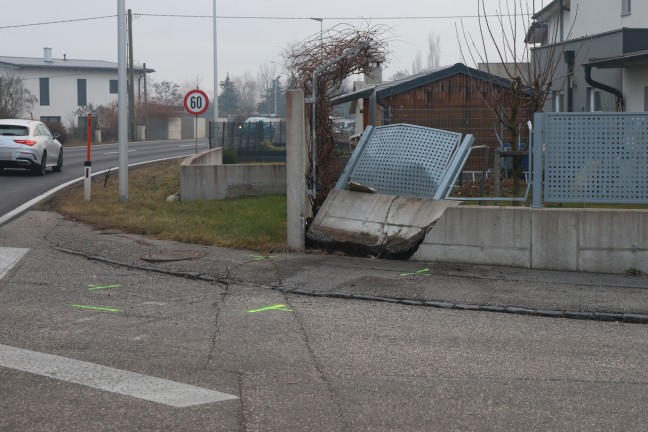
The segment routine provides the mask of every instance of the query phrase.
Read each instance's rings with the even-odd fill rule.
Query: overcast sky
[[[383,77],[388,78],[398,70],[411,69],[416,53],[420,50],[425,64],[429,32],[435,32],[441,38],[441,65],[447,65],[462,61],[454,25],[462,25],[458,16],[476,15],[478,0],[351,0],[217,0],[218,32],[218,77],[220,82],[227,73],[234,77],[249,70],[255,77],[260,64],[281,63],[281,51],[290,43],[302,40],[320,31],[320,22],[308,18],[321,18],[324,30],[345,21],[358,27],[364,24],[384,24],[392,27],[389,61]],[[54,58],[83,59],[117,61],[117,22],[114,16],[117,12],[117,0],[30,0],[10,1],[4,0],[0,17],[0,56],[42,57],[44,47],[52,47]],[[157,70],[153,77],[156,81],[169,80],[180,84],[200,78],[204,89],[213,90],[213,0],[126,0],[126,8],[133,10],[134,57],[136,62]],[[476,18],[463,18],[464,25],[476,38],[479,34]],[[486,0],[489,13],[495,12],[501,0]],[[42,25],[29,25],[63,20],[76,20],[80,21]],[[194,15],[199,17],[173,17],[151,16],[146,15]],[[251,19],[246,17],[292,18],[288,19]],[[535,0],[539,4],[549,1]]]

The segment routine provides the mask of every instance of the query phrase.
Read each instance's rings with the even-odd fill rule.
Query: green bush
[[[229,148],[224,148],[223,151],[223,163],[226,164],[237,164],[238,162],[238,158],[237,153],[235,148],[231,147]]]

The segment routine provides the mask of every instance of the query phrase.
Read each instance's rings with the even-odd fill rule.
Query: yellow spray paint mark
[[[406,273],[402,273],[399,275],[404,276],[425,276],[429,275],[429,269],[425,268],[426,269],[422,269],[415,272]]]
[[[100,290],[117,288],[121,286],[122,285],[114,284],[112,285],[88,285],[88,290],[93,291]]]
[[[70,306],[75,308],[93,310],[97,311],[110,312],[121,312],[119,309],[103,307],[90,306],[86,305],[82,305],[72,304],[74,305],[70,305]]]
[[[276,304],[278,305],[274,305],[265,307],[258,309],[254,309],[246,311],[249,313],[255,313],[272,310],[291,311],[293,310],[287,308],[287,305],[281,304]]]

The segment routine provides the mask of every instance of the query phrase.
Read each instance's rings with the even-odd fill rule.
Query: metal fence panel
[[[455,108],[449,106],[443,109],[404,109],[391,107],[383,111],[383,125],[403,123],[434,128],[466,134],[472,134],[476,140],[476,145],[488,147],[488,151],[473,152],[465,166],[464,170],[472,173],[481,172],[485,163],[492,163],[494,150],[504,144],[511,145],[512,141],[511,133],[503,125],[501,121],[491,109],[471,106]],[[528,130],[526,126],[528,120],[532,119],[533,113],[528,110],[522,110],[518,116],[520,126],[518,130],[518,140],[523,144],[528,143]]]
[[[629,203],[648,203],[648,113],[552,113],[547,115],[546,133],[545,180],[544,201],[549,202]]]
[[[373,187],[380,193],[427,198],[433,198],[451,159],[461,139],[460,133],[409,125],[400,124],[375,128],[351,175],[349,180]]]

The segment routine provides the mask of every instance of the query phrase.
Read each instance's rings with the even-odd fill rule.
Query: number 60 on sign
[[[207,94],[200,90],[197,89],[189,91],[185,96],[184,99],[184,108],[189,114],[197,116],[204,113],[208,108],[209,104],[209,100]]]

